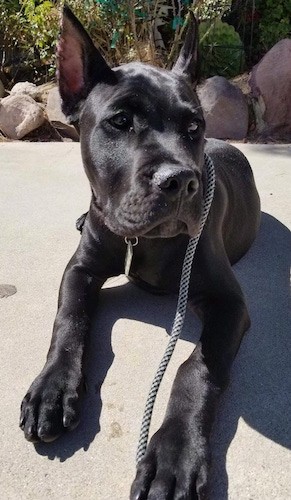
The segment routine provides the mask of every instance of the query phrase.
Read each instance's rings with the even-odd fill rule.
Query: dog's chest
[[[178,293],[182,268],[188,240],[187,237],[180,236],[175,238],[158,240],[152,239],[140,239],[139,243],[133,248],[133,252],[129,274],[130,279],[142,287],[146,288],[150,291],[158,293]]]

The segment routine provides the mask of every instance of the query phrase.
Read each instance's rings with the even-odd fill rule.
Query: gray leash
[[[215,185],[215,172],[213,162],[206,153],[204,156],[207,175],[207,186],[204,201],[203,211],[199,231],[196,237],[190,239],[188,245],[185,256],[182,270],[177,308],[175,317],[169,342],[152,383],[147,400],[142,421],[138,446],[136,459],[137,463],[142,459],[146,451],[150,425],[153,409],[157,393],[164,374],[174,350],[182,329],[186,312],[188,297],[188,291],[193,259],[198,242],[208,215],[214,195]]]

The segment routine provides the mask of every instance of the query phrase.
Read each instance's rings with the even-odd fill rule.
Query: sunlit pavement
[[[0,436],[0,498],[5,499],[66,499],[126,500],[135,467],[135,452],[143,409],[149,386],[166,345],[176,306],[176,298],[151,296],[129,285],[124,277],[116,278],[107,284],[101,298],[100,313],[92,332],[92,355],[89,361],[87,382],[88,386],[81,425],[73,432],[65,435],[54,443],[35,446],[25,441],[18,424],[20,402],[30,384],[44,364],[56,308],[58,289],[63,270],[79,241],[79,234],[75,229],[75,219],[88,209],[90,194],[88,183],[82,169],[78,143],[0,143],[0,205],[1,211],[0,252],[0,284],[14,285],[17,290],[15,294],[0,300],[1,347],[0,352]],[[248,302],[253,326],[245,337],[232,371],[232,382],[222,399],[213,435],[212,500],[282,500],[291,498],[291,384],[291,365],[290,318],[288,314],[289,271],[291,240],[287,227],[291,225],[291,145],[260,145],[238,144],[252,165],[262,201],[263,219],[260,233],[250,252],[235,268]],[[172,381],[178,366],[190,353],[199,334],[199,324],[189,313],[183,333],[160,390],[151,429],[156,430],[162,419]]]

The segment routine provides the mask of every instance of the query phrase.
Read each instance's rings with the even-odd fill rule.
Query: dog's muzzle
[[[176,163],[165,163],[140,170],[133,176],[129,188],[125,190],[121,188],[121,192],[110,198],[104,208],[104,222],[111,231],[120,236],[134,237],[138,236],[155,237],[173,237],[181,233],[193,236],[197,230],[197,223],[201,214],[202,193],[201,174],[197,167],[189,167]]]

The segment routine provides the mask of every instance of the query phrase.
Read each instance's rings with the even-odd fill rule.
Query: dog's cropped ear
[[[198,22],[193,13],[190,10],[189,14],[190,18],[185,40],[177,60],[172,69],[175,72],[187,76],[195,88],[198,78],[198,47],[199,37],[198,26]]]
[[[110,68],[100,53],[94,45],[90,37],[79,21],[68,7],[64,6],[61,24],[61,31],[57,51],[57,76],[60,94],[62,101],[62,109],[69,121],[76,122],[79,116],[80,106],[94,86],[99,82],[111,84],[117,83],[115,74]]]

